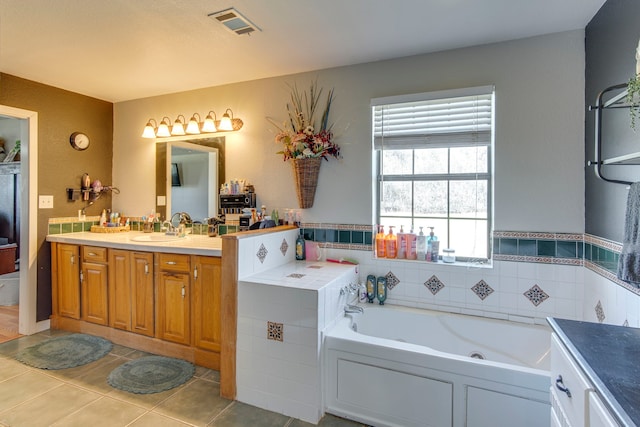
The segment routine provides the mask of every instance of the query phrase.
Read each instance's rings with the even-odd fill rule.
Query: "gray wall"
[[[635,71],[635,51],[640,35],[640,0],[608,0],[588,25],[586,29],[586,71],[585,94],[587,105],[593,105],[599,92],[608,86],[627,82]],[[624,215],[628,190],[625,185],[604,182],[596,178],[593,167],[585,167],[585,192],[586,232],[601,237],[622,242]],[[629,113],[627,109],[610,109],[603,112],[602,141],[604,158],[640,151],[640,125],[635,133],[630,127]],[[603,170],[607,177],[628,181],[640,181],[640,166],[610,166]],[[586,160],[594,160],[594,112],[587,112],[585,123]]]

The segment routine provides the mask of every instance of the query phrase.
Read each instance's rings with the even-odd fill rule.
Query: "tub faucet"
[[[364,313],[364,309],[363,307],[351,304],[347,304],[344,306],[344,310],[345,314],[362,313]]]

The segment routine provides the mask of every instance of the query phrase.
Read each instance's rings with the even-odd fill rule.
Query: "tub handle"
[[[570,399],[572,396],[570,390],[565,385],[564,387],[563,379],[561,375],[558,375],[557,379],[556,380],[556,385],[557,389],[565,393]]]

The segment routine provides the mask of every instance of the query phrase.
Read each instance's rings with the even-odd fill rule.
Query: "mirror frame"
[[[173,137],[156,140],[156,213],[160,215],[163,220],[167,219],[166,215],[167,179],[167,168],[166,164],[167,158],[167,142],[186,142],[218,149],[218,183],[219,185],[225,182],[225,136],[219,136],[213,137],[209,135],[199,137],[191,135],[188,139],[184,137]],[[164,196],[165,198],[165,205],[158,205],[158,198]],[[216,195],[219,190],[216,189]]]

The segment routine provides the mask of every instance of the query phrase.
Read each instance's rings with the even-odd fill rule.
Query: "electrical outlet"
[[[53,195],[40,195],[39,198],[39,208],[42,209],[53,209]]]

